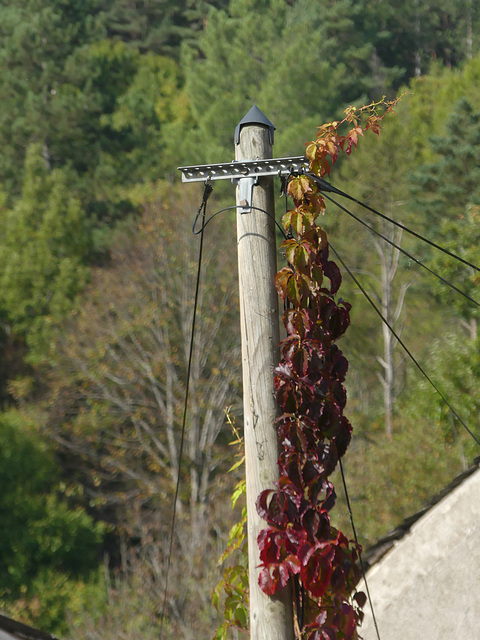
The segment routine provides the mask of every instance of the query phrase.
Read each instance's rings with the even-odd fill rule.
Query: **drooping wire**
[[[480,303],[478,302],[463,291],[438,274],[401,247],[378,231],[373,227],[328,195],[324,193],[324,197],[326,198],[361,224],[367,228],[410,259],[423,268],[446,285],[460,294],[472,303],[480,307]]]
[[[352,511],[349,495],[348,493],[345,475],[341,458],[339,458],[339,463],[346,501],[355,542],[358,548],[360,548]],[[362,575],[364,581],[373,621],[376,631],[377,639],[381,640],[378,626],[372,600],[369,589],[362,557],[361,551],[359,551],[359,562]]]
[[[322,192],[331,192],[346,198],[358,204],[364,208],[417,238],[418,239],[440,251],[480,273],[480,267],[473,264],[423,236],[366,204],[359,200],[335,187],[322,178],[310,172],[306,172],[305,175],[314,181]]]
[[[160,640],[162,639],[166,609],[166,605],[169,573],[173,548],[173,543],[175,527],[177,504],[179,492],[182,460],[184,445],[191,373],[195,332],[195,327],[198,303],[202,262],[204,233],[203,234],[207,201],[213,189],[208,180],[205,184],[202,202],[197,213],[195,220],[202,214],[202,228],[200,234],[200,240],[196,281],[193,312],[190,340],[184,403],[178,462],[177,478],[173,505],[168,555],[165,579],[165,586],[162,610],[160,630]]]
[[[197,224],[199,213],[197,213],[192,229],[192,233],[195,235],[201,234],[209,223],[218,215],[227,211],[234,210],[241,208],[246,208],[241,205],[231,205],[233,206],[226,207],[216,212],[209,217],[205,222],[202,222],[202,226],[197,231],[195,228]],[[265,214],[269,217],[274,220],[275,224],[285,238],[287,239],[285,232],[280,225],[273,215],[266,210],[262,208],[257,207],[248,205],[248,209],[261,212]]]
[[[374,310],[388,328],[397,341],[402,347],[417,368],[433,388],[450,410],[454,416],[475,441],[480,445],[480,439],[475,435],[458,414],[446,397],[428,375],[390,324],[383,315],[367,292],[334,248],[330,242],[330,247],[339,261],[340,261],[346,271],[360,290]]]

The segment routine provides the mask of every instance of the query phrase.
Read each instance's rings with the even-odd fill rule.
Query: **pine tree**
[[[136,47],[143,53],[148,51],[178,59],[182,43],[195,44],[199,33],[207,20],[210,7],[225,8],[229,5],[227,0],[203,0],[199,1],[183,0],[176,2],[169,0],[116,0],[112,2],[104,2],[106,21],[109,37],[114,39],[118,38]]]
[[[39,145],[33,145],[28,150],[25,171],[25,178],[21,197],[12,209],[5,208],[1,211],[3,236],[0,248],[0,306],[13,330],[16,334],[25,336],[32,349],[31,357],[35,358],[45,354],[47,336],[50,324],[61,319],[71,309],[76,295],[85,285],[88,273],[84,265],[92,246],[91,234],[79,202],[70,193],[63,173],[59,170],[49,171],[45,164]]]
[[[475,265],[480,265],[480,115],[466,99],[461,99],[455,107],[447,123],[446,134],[432,139],[432,147],[439,159],[423,167],[416,173],[416,182],[423,190],[418,196],[418,204],[428,217],[436,240],[448,250]],[[457,286],[472,298],[480,302],[480,276],[479,272],[442,253],[436,252],[432,255],[431,267]],[[438,297],[453,310],[467,329],[472,340],[476,338],[479,308],[441,283],[435,283]]]

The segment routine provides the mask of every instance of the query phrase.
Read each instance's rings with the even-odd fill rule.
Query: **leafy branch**
[[[236,505],[240,498],[243,502],[240,520],[232,526],[228,536],[227,548],[219,560],[219,565],[223,564],[230,559],[236,563],[223,569],[223,576],[215,588],[212,595],[212,603],[219,612],[223,607],[223,622],[217,629],[212,640],[226,640],[228,628],[235,628],[248,634],[249,619],[248,600],[248,573],[247,528],[246,491],[246,481],[244,477],[236,484],[231,499],[233,509]],[[228,471],[231,472],[244,465],[245,459],[243,438],[236,427],[234,419],[227,408],[226,413],[227,420],[236,438],[229,444],[238,448],[237,460]]]

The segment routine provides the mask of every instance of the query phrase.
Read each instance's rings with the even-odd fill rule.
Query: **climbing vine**
[[[295,207],[284,215],[283,224],[290,237],[282,245],[288,264],[276,275],[276,287],[286,306],[283,321],[287,334],[281,345],[282,360],[274,372],[276,396],[282,412],[276,423],[282,450],[278,461],[280,478],[276,489],[263,491],[257,501],[258,514],[269,523],[258,538],[262,568],[259,578],[260,588],[270,596],[294,578],[296,599],[295,615],[297,636],[311,640],[355,639],[366,596],[353,592],[360,576],[357,561],[360,549],[330,524],[330,511],[335,503],[335,490],[329,478],[350,443],[352,428],[343,412],[347,400],[343,382],[349,365],[336,343],[349,326],[350,304],[336,297],[342,280],[339,268],[329,257],[329,247],[326,234],[315,221],[326,206],[318,185],[304,174],[290,179],[288,189]],[[322,177],[329,172],[341,149],[349,154],[366,130],[379,133],[381,120],[395,105],[384,101],[360,108],[348,107],[343,120],[321,126],[315,141],[307,145],[306,154],[310,162],[310,172]],[[345,124],[349,125],[346,135],[339,133],[339,127]]]
[[[244,477],[235,486],[231,500],[233,509],[241,498],[243,502],[240,520],[234,524],[229,533],[227,548],[219,560],[219,564],[223,564],[228,559],[237,557],[237,561],[231,563],[223,569],[223,575],[213,591],[212,602],[216,609],[222,612],[223,621],[216,630],[213,640],[226,640],[228,629],[232,627],[247,633],[248,629],[248,557],[246,527],[247,523],[247,511],[245,502],[246,494],[246,481]],[[238,432],[234,419],[227,408],[226,413],[227,420],[236,438],[229,444],[242,450],[237,455],[237,460],[228,471],[232,472],[244,464],[245,460],[243,439]]]
[[[354,591],[360,577],[357,560],[361,549],[331,525],[330,512],[335,503],[335,490],[329,478],[349,445],[353,428],[343,413],[346,402],[344,382],[349,364],[336,343],[349,326],[350,304],[337,297],[341,281],[340,269],[330,258],[326,233],[317,223],[318,216],[326,210],[319,183],[304,174],[289,179],[288,192],[295,206],[285,214],[282,221],[289,238],[281,244],[288,263],[276,275],[276,289],[286,305],[283,320],[287,335],[281,344],[281,360],[274,372],[275,392],[282,413],[276,422],[281,450],[278,462],[280,477],[276,487],[262,492],[257,500],[257,512],[268,524],[258,537],[261,566],[259,585],[266,594],[272,595],[293,580],[295,630],[297,638],[304,640],[356,639],[366,595]],[[382,101],[358,108],[349,106],[342,120],[320,126],[316,139],[306,146],[306,155],[310,163],[309,173],[322,177],[329,174],[341,151],[349,155],[366,131],[380,132],[381,121],[394,107],[397,101]]]

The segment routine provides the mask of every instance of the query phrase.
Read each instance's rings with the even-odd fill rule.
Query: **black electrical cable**
[[[342,461],[340,457],[339,463],[346,501],[353,533],[355,542],[358,548],[360,548],[356,528],[354,523],[353,514],[349,497]],[[376,618],[372,600],[369,589],[362,557],[361,551],[359,551],[359,559],[360,567],[365,586],[375,628],[377,637],[378,640],[381,640],[378,626]]]
[[[204,185],[204,192],[202,197],[202,201],[200,205],[194,220],[192,231],[195,235],[202,233],[205,227],[204,225],[198,232],[194,232],[199,217],[203,214],[203,219],[205,218],[206,210],[206,205],[207,201],[213,190],[213,186],[208,178]]]
[[[211,221],[214,218],[218,215],[227,211],[234,210],[241,208],[246,208],[241,205],[234,205],[227,207],[220,210],[211,215],[202,225],[200,229],[196,230],[195,229],[199,215],[198,211],[192,228],[192,232],[194,235],[198,235],[203,232],[206,227]],[[282,234],[286,240],[287,238],[285,232],[277,221],[273,215],[266,210],[255,206],[247,206],[251,210],[258,211],[262,212],[272,219],[274,220],[275,224]]]
[[[480,272],[480,267],[475,265],[426,238],[402,224],[396,221],[375,209],[344,192],[334,187],[322,178],[310,172],[306,172],[305,175],[314,181],[322,192],[331,192],[346,198],[358,204],[364,208],[385,220],[398,227],[420,240],[460,262],[473,269]]]
[[[374,302],[334,248],[331,243],[329,243],[332,250],[347,272],[385,325],[387,326],[390,331],[418,369],[434,389],[459,422],[476,442],[480,445],[480,441],[465,423],[444,395],[431,379],[393,328],[383,315]]]
[[[203,251],[204,229],[204,224],[200,234],[200,240],[197,272],[195,292],[188,361],[186,379],[185,395],[178,462],[177,478],[173,505],[169,547],[165,579],[165,588],[162,609],[160,632],[159,636],[161,640],[165,618],[169,571],[171,562],[176,516],[176,510],[180,484],[181,467],[184,445],[190,382],[195,332],[195,325],[197,312]],[[208,198],[212,191],[211,185],[207,182],[205,186],[202,202],[196,216],[196,221],[201,214],[204,222],[206,215],[206,206]]]
[[[373,227],[358,217],[352,212],[329,196],[324,194],[326,198],[361,224],[377,235],[393,247],[398,250],[414,262],[422,267],[438,279],[444,284],[451,288],[475,305],[480,307],[480,303],[478,302],[463,291],[435,272],[413,256],[408,252],[388,238],[378,231]]]

